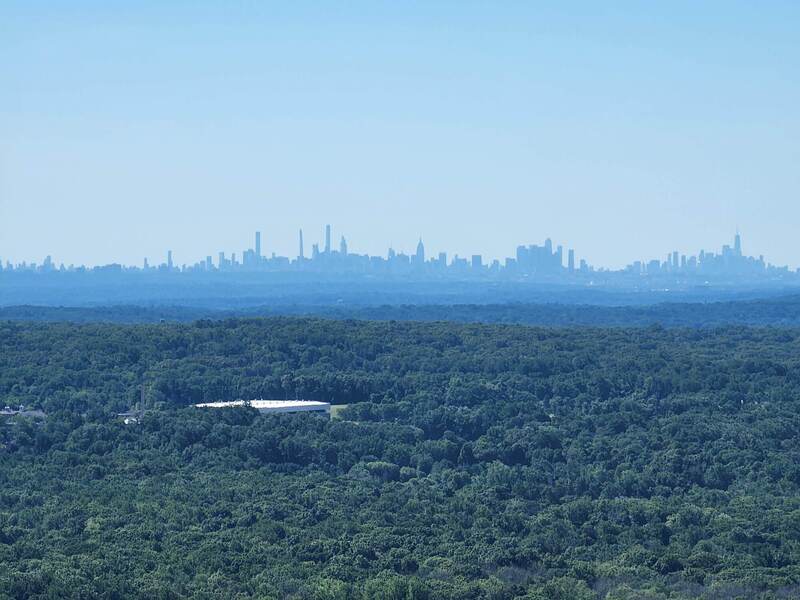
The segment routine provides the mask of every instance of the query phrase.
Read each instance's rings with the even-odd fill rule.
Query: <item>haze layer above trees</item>
[[[388,304],[381,305],[303,304],[247,306],[235,308],[206,308],[194,306],[148,306],[126,305],[88,307],[68,306],[33,306],[29,305],[0,307],[0,320],[53,322],[58,321],[85,323],[94,322],[125,323],[189,322],[201,319],[221,319],[234,317],[287,315],[300,316],[315,316],[338,319],[424,321],[449,321],[470,323],[495,323],[552,326],[633,327],[660,325],[667,327],[714,327],[728,325],[800,326],[800,295],[744,300],[708,302],[664,302],[653,304],[628,304],[618,305],[560,302],[537,303],[523,302],[496,304]],[[623,301],[630,296],[620,295],[615,300]]]

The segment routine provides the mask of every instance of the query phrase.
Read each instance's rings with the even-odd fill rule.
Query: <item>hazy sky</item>
[[[210,2],[20,1],[0,2],[0,260],[41,260],[46,253],[65,263],[155,262],[171,247],[177,264],[252,246],[252,231],[262,230],[264,251],[296,255],[298,227],[305,230],[307,253],[330,221],[336,242],[343,232],[352,251],[384,254],[389,243],[411,252],[422,234],[429,252],[482,253],[489,258],[513,255],[517,243],[540,243],[548,236],[598,265],[618,267],[636,258],[663,257],[670,250],[716,249],[741,227],[745,250],[780,264],[800,266],[800,1],[547,2]]]

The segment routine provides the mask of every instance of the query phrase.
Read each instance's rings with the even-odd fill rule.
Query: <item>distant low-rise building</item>
[[[331,404],[327,402],[304,400],[266,400],[260,399],[258,400],[245,401],[243,400],[203,403],[194,405],[199,408],[227,408],[241,406],[249,406],[256,409],[259,413],[268,414],[306,412],[323,412],[330,415]]]
[[[134,425],[139,423],[143,417],[143,411],[135,410],[137,411],[130,411],[117,414],[117,417],[121,419],[125,425]]]
[[[36,419],[40,419],[45,418],[46,414],[42,410],[28,408],[23,405],[19,405],[18,409],[11,408],[10,406],[5,406],[0,412],[0,417],[8,417],[19,416]]]

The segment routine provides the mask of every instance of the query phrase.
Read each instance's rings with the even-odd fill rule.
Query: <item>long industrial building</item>
[[[260,399],[247,402],[243,400],[203,403],[194,405],[199,408],[225,408],[248,405],[256,409],[259,413],[266,414],[306,412],[324,412],[330,415],[331,404],[327,402],[304,400],[266,400]]]

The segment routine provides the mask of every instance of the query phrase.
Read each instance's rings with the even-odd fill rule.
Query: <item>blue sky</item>
[[[171,247],[179,263],[250,247],[254,229],[262,230],[264,251],[294,255],[298,227],[305,229],[307,249],[330,221],[336,239],[344,232],[352,251],[384,254],[388,244],[410,252],[421,234],[429,251],[504,257],[520,243],[541,243],[547,235],[597,264],[617,267],[634,260],[719,247],[740,227],[747,253],[763,254],[775,263],[800,266],[797,232],[800,215],[800,2],[291,2],[6,2],[0,3],[0,260],[39,260],[48,253],[67,263],[154,262]]]

